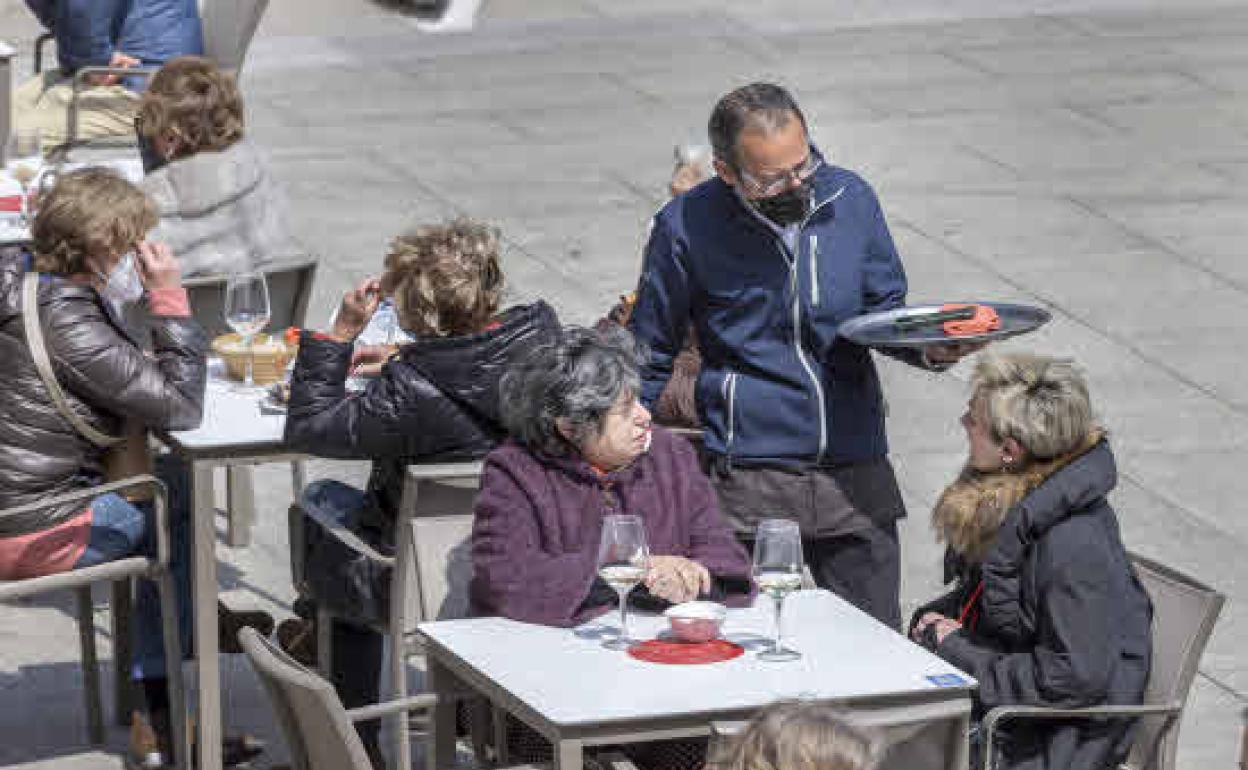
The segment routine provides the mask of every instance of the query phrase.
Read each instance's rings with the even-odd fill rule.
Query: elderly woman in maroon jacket
[[[595,330],[567,328],[560,342],[537,349],[502,381],[502,416],[512,438],[487,456],[472,537],[473,574],[472,599],[476,612],[536,623],[570,627],[607,611],[614,605],[615,594],[595,573],[602,517],[614,513],[638,514],[643,520],[651,556],[647,577],[632,599],[652,606],[708,598],[731,604],[748,603],[752,589],[749,559],[722,518],[713,489],[700,470],[693,450],[685,440],[652,425],[649,412],[638,403],[639,383],[637,347],[628,332],[619,328]]]

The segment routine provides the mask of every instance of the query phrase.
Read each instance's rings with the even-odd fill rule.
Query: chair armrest
[[[72,86],[75,98],[80,91],[87,85],[86,80],[89,76],[99,74],[108,74],[129,77],[137,76],[142,77],[152,77],[159,69],[154,67],[121,67],[99,66],[84,66],[76,70],[72,79]]]
[[[109,493],[150,487],[154,502],[154,521],[157,538],[157,560],[161,565],[168,566],[170,556],[169,523],[167,504],[167,491],[163,481],[151,475],[144,474],[60,495],[17,507],[5,509],[5,514],[18,514],[43,510],[75,502],[88,501],[105,494]]]
[[[79,114],[79,94],[87,84],[86,79],[90,76],[96,74],[110,74],[125,77],[151,77],[157,72],[158,68],[150,67],[128,67],[88,66],[80,68],[75,72],[71,82],[72,91],[67,117],[67,127],[66,146],[72,146],[78,142]]]
[[[395,561],[394,557],[383,554],[364,541],[357,535],[345,527],[338,521],[328,515],[316,510],[300,506],[305,516],[314,520],[330,534],[353,550],[369,558],[385,564],[393,566]]]
[[[984,744],[981,757],[983,770],[990,770],[993,753],[993,738],[998,723],[1007,720],[1094,718],[1131,718],[1154,715],[1164,715],[1175,717],[1181,713],[1182,703],[1139,705],[1107,705],[1065,709],[1023,705],[1013,706],[1001,706],[991,709],[983,719],[981,728]]]
[[[425,693],[406,697],[371,705],[351,709],[346,712],[349,718],[353,722],[365,721],[396,713],[430,709],[439,703],[436,694]]]
[[[406,480],[419,481],[453,479],[475,478],[481,476],[483,469],[483,463],[479,461],[455,463],[414,464],[406,466]]]
[[[45,32],[36,38],[34,44],[34,74],[39,74],[42,72],[43,50],[45,44],[55,38],[52,32]]]

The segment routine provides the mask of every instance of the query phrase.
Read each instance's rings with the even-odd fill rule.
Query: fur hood
[[[952,484],[944,490],[932,512],[932,522],[938,541],[946,544],[967,564],[981,563],[993,545],[1009,511],[1052,475],[1096,446],[1104,437],[1104,432],[1098,429],[1091,432],[1074,451],[1052,459],[1033,463],[1018,471],[982,472],[966,466]]]
[[[160,221],[151,238],[168,244],[183,265],[183,276],[228,273],[296,258],[304,253],[291,236],[285,218],[285,206],[271,177],[268,165],[250,142],[244,139],[219,152],[203,152],[171,162],[147,175],[141,186],[158,206]]]

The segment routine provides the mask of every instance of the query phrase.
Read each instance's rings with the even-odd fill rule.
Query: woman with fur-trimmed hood
[[[1129,564],[1114,512],[1105,498],[1117,483],[1114,459],[1104,431],[1093,423],[1086,383],[1070,361],[1015,353],[984,356],[975,367],[972,396],[962,420],[969,443],[969,458],[958,478],[943,492],[932,515],[938,539],[947,544],[946,576],[957,580],[953,590],[916,611],[910,626],[911,637],[978,679],[977,716],[1001,704],[1064,707],[1141,703],[1150,667],[1151,604]],[[1133,730],[1130,722],[1021,721],[1005,724],[995,767],[1013,770],[1094,770],[1116,766],[1126,756]]]

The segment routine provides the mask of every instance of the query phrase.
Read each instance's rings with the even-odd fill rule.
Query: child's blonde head
[[[713,760],[710,770],[872,770],[878,763],[882,748],[879,740],[872,734],[849,725],[838,710],[831,706],[812,702],[781,702],[766,708],[753,719],[742,732],[731,740],[720,755]]]

